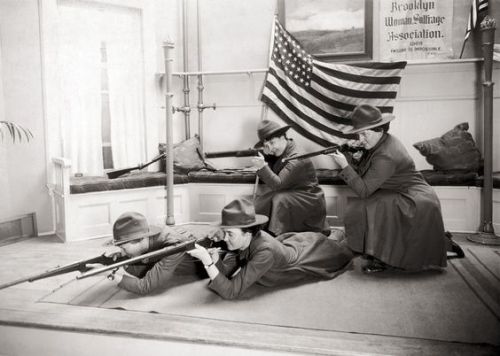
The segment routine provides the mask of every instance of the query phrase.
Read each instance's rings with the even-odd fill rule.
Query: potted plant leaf
[[[0,140],[2,143],[6,135],[6,131],[15,143],[17,138],[20,143],[24,137],[28,141],[33,138],[33,134],[30,130],[12,122],[6,121],[0,121]]]

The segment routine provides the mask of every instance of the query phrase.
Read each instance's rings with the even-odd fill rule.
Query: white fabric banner
[[[441,1],[435,0],[431,1],[419,0],[381,0],[380,5],[380,56],[382,60],[399,60],[449,58],[453,58],[452,39],[453,1]]]

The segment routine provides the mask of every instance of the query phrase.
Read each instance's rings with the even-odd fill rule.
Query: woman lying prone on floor
[[[347,269],[350,264],[353,254],[345,244],[335,241],[320,233],[316,232],[286,233],[275,238],[261,230],[261,226],[267,222],[268,218],[263,215],[256,214],[253,204],[244,199],[237,199],[228,204],[222,211],[222,219],[220,226],[224,232],[224,239],[229,250],[233,251],[220,260],[217,254],[210,254],[207,249],[199,245],[194,249],[186,252],[202,262],[211,280],[208,287],[226,299],[233,299],[238,297],[255,283],[270,287],[310,280],[314,278],[331,279]]]
[[[202,227],[202,229],[189,229],[189,226],[164,226],[163,228],[148,224],[147,220],[142,214],[135,212],[125,212],[115,222],[113,228],[113,247],[107,249],[104,255],[113,256],[137,257],[147,253],[174,246],[184,242],[195,240],[201,241],[222,240],[221,231],[218,227],[212,226]],[[112,273],[110,277],[116,281],[119,287],[134,293],[144,295],[163,291],[170,286],[174,275],[196,275],[200,278],[206,278],[207,274],[199,260],[190,256],[184,252],[164,255],[160,257],[142,259],[139,263],[135,263],[124,267],[126,274],[121,271]],[[207,251],[213,254],[218,254],[221,249],[214,246]]]

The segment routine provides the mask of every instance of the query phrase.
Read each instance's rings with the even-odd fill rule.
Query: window
[[[149,6],[141,2],[101,0],[90,1],[76,0],[49,1],[42,3],[42,11],[50,13],[41,17],[53,20],[45,22],[45,35],[42,41],[45,53],[44,62],[46,77],[44,84],[47,88],[48,153],[52,156],[62,156],[71,160],[72,171],[90,175],[102,175],[105,169],[124,167],[144,162],[146,157],[146,115],[145,95],[146,68],[153,81],[154,67],[149,59],[145,60],[144,32],[148,33],[148,53],[151,53],[153,25],[144,25],[144,8]],[[152,120],[151,131],[156,121]],[[148,93],[152,99],[154,94]],[[151,7],[148,12],[151,16]],[[150,86],[149,91],[155,88]]]

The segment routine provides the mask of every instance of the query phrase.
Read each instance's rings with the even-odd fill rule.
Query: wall
[[[13,144],[8,140],[4,140],[0,154],[1,173],[2,177],[0,187],[0,220],[19,215],[35,212],[38,220],[39,227],[42,232],[51,231],[52,227],[52,219],[50,199],[46,190],[45,149],[45,138],[42,101],[38,5],[36,0],[1,0],[0,5],[0,13],[1,59],[3,95],[3,113],[6,120],[14,122],[30,129],[35,137],[29,143]]]

